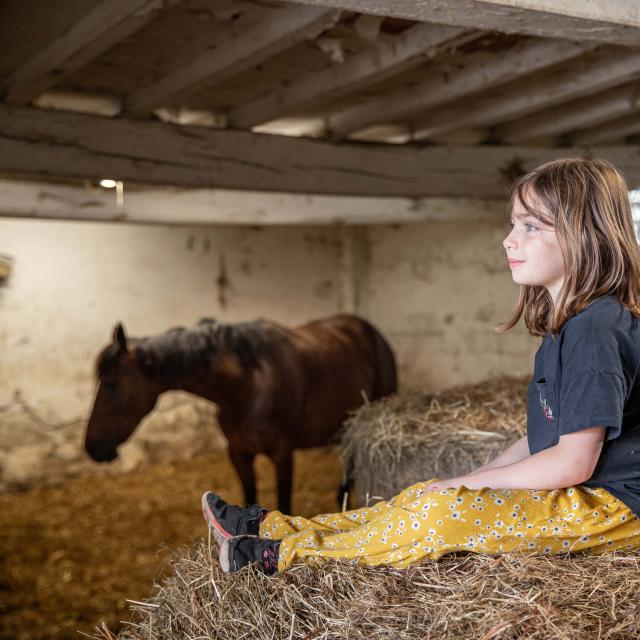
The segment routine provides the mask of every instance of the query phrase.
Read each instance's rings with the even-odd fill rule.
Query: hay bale
[[[457,554],[402,570],[385,567],[369,568],[345,561],[330,561],[312,566],[297,564],[286,572],[269,578],[248,568],[234,574],[222,574],[206,540],[202,541],[176,561],[173,572],[148,603],[134,603],[134,617],[117,636],[119,640],[183,640],[201,638],[225,640],[320,639],[425,639],[539,639],[560,638],[571,640],[598,638],[621,640],[640,636],[640,609],[636,606],[640,579],[640,553],[629,551],[601,555],[533,556],[516,553],[497,557],[473,554]],[[117,637],[104,627],[93,637],[112,640]]]
[[[184,640],[198,638],[269,640],[275,639],[412,639],[437,638],[441,640],[547,638],[620,640],[640,636],[640,610],[635,603],[640,581],[640,551],[625,550],[598,556],[577,553],[555,556],[512,553],[495,557],[468,553],[451,554],[435,562],[428,559],[409,569],[360,566],[354,561],[323,561],[296,564],[286,572],[269,578],[249,567],[235,574],[222,574],[209,539],[177,554],[172,574],[156,591],[150,602],[133,604],[134,616],[117,637],[121,640]],[[351,419],[345,447],[358,463],[359,482],[388,496],[419,478],[460,473],[486,460],[525,432],[525,379],[500,379],[486,384],[459,388],[434,396],[419,394],[393,397],[364,407]],[[112,640],[116,637],[105,626],[93,637]]]
[[[456,387],[433,395],[420,392],[397,394],[363,406],[346,421],[339,445],[344,465],[352,465],[354,486],[350,500],[351,507],[362,506],[375,497],[388,499],[413,483],[435,477],[443,478],[467,473],[500,453],[526,432],[526,389],[529,378],[499,377],[479,384]]]

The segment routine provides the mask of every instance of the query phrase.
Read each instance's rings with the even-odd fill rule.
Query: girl
[[[436,559],[452,551],[472,551],[492,554],[520,549],[543,553],[588,550],[596,554],[608,549],[640,547],[640,318],[640,254],[634,231],[627,186],[620,172],[608,161],[573,158],[548,162],[519,179],[511,196],[511,230],[503,242],[514,281],[520,285],[520,296],[510,320],[495,327],[498,332],[511,329],[522,316],[530,333],[543,338],[535,357],[534,375],[528,389],[527,434],[490,462],[466,475],[417,483],[391,499],[367,508],[310,518],[293,517],[255,505],[243,508],[229,505],[213,493],[204,493],[202,504],[205,517],[219,546],[219,560],[224,571],[235,571],[255,561],[266,574],[286,570],[295,560],[307,558],[352,558],[369,565],[385,564],[404,567],[424,558]]]

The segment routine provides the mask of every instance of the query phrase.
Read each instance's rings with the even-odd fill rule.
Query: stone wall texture
[[[11,276],[0,287],[0,490],[20,490],[81,474],[118,473],[152,462],[191,455],[206,450],[224,450],[226,443],[216,423],[216,406],[182,392],[168,392],[120,451],[119,460],[103,466],[90,461],[82,450],[84,431],[95,393],[94,360],[120,320],[132,336],[155,335],[175,326],[191,326],[201,317],[212,316],[225,323],[264,317],[292,325],[341,311],[360,313],[379,327],[389,339],[398,357],[401,387],[437,390],[456,384],[481,381],[499,373],[523,374],[530,371],[537,343],[521,326],[504,335],[494,333],[492,325],[506,317],[517,296],[501,243],[506,229],[497,214],[495,222],[432,222],[362,227],[322,226],[248,227],[244,226],[174,227],[5,219],[0,221],[0,252],[12,258]]]

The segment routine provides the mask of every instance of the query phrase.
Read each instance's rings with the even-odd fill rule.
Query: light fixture
[[[111,189],[115,189],[116,205],[118,209],[122,209],[124,205],[124,182],[120,180],[108,179],[102,179],[99,181],[99,185],[104,188]]]

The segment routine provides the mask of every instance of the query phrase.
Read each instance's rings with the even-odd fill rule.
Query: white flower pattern
[[[436,559],[447,553],[463,550],[493,554],[518,549],[547,554],[590,549],[596,552],[602,549],[640,547],[640,521],[631,510],[603,489],[580,486],[550,491],[481,489],[461,488],[429,491],[427,485],[437,480],[433,479],[412,486],[386,502],[382,501],[371,507],[343,513],[322,514],[310,519],[285,515],[278,511],[271,511],[260,525],[260,536],[281,541],[279,569],[283,570],[296,560],[311,557],[358,558],[358,562],[371,565],[382,564],[405,567],[425,557]]]

